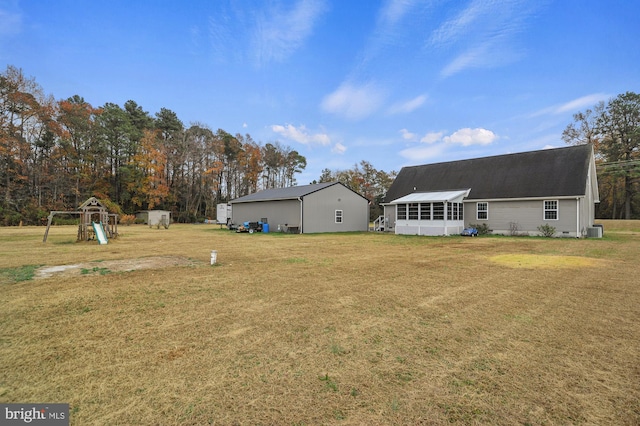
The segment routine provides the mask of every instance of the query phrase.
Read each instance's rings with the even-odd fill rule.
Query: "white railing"
[[[386,221],[384,216],[379,216],[378,218],[374,220],[374,223],[373,230],[376,231],[380,232],[385,230],[387,226],[386,225]]]

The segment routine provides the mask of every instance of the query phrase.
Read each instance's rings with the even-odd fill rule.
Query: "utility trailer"
[[[243,224],[237,227],[236,232],[240,233],[241,232],[249,232],[247,233],[262,232],[264,227],[264,226],[263,222],[244,222]]]

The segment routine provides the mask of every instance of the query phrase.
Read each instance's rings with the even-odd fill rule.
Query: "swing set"
[[[79,215],[79,223],[77,237],[77,241],[89,241],[95,236],[100,244],[107,244],[108,238],[117,239],[118,232],[117,228],[118,218],[118,214],[113,214],[109,213],[105,205],[100,202],[97,198],[91,197],[81,205],[77,211],[51,211],[48,217],[48,222],[43,241],[44,244],[47,239],[49,230],[52,223],[53,218],[56,214],[75,215]]]

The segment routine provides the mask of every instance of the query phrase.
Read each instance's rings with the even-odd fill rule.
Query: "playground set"
[[[109,213],[105,205],[100,202],[97,198],[91,197],[79,206],[78,211],[51,211],[48,217],[48,222],[43,241],[46,242],[48,234],[53,218],[56,214],[77,215],[80,217],[77,236],[77,241],[89,241],[95,237],[99,244],[107,244],[109,238],[116,239],[118,234],[117,226],[118,220],[118,215]],[[93,221],[95,217],[98,221]]]

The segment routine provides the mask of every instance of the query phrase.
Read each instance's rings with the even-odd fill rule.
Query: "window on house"
[[[407,216],[407,205],[405,204],[398,204],[397,207],[397,220],[406,220]]]
[[[335,210],[335,223],[342,223],[343,221],[343,210]]]
[[[559,214],[558,205],[558,201],[556,200],[545,200],[544,203],[544,220],[558,220],[558,212]]]
[[[421,203],[420,206],[420,219],[423,220],[431,220],[431,203]]]
[[[449,203],[448,206],[448,211],[447,216],[448,220],[463,220],[462,211],[462,203]]]
[[[486,202],[478,202],[477,205],[477,220],[488,220],[488,203]]]
[[[408,205],[408,216],[409,220],[418,220],[418,203],[412,203]]]
[[[445,216],[444,207],[444,203],[433,203],[433,220],[444,220],[444,214]]]

